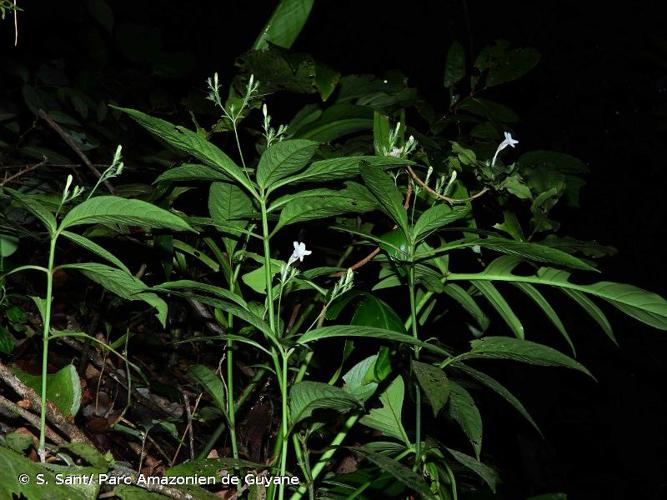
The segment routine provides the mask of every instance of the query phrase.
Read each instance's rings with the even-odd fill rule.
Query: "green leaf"
[[[466,454],[450,448],[445,448],[449,453],[457,462],[473,472],[481,478],[489,487],[493,493],[495,493],[498,480],[498,476],[496,471],[481,462],[477,459]]]
[[[374,166],[363,164],[360,167],[360,171],[365,184],[377,199],[387,215],[389,215],[407,237],[410,235],[408,224],[407,212],[403,205],[402,197],[392,178],[380,169]]]
[[[458,302],[476,321],[482,332],[484,332],[488,327],[490,322],[488,317],[482,310],[471,295],[458,285],[454,283],[448,283],[443,290],[444,293]]]
[[[591,373],[582,365],[573,359],[550,347],[529,341],[505,337],[486,337],[471,341],[471,350],[457,357],[459,360],[480,358],[487,359],[503,359],[521,362],[534,365],[545,366],[564,367],[579,371],[593,377]]]
[[[244,299],[238,295],[223,288],[205,283],[191,280],[177,280],[175,281],[165,282],[152,288],[155,291],[166,291],[189,292],[193,290],[210,294],[222,299],[234,302],[243,308],[248,309],[248,306]]]
[[[529,48],[525,48],[509,49],[509,43],[503,40],[497,40],[494,45],[488,46],[483,49],[478,56],[475,62],[475,66],[482,72],[488,70],[486,81],[486,86],[490,87],[515,80],[519,78],[531,70],[540,61],[540,55],[535,49]]]
[[[263,49],[267,47],[269,43],[287,49],[291,48],[305,24],[309,16],[315,0],[281,0],[262,31],[253,45],[253,49]]]
[[[73,466],[58,466],[50,464],[41,464],[28,459],[12,450],[0,446],[0,498],[10,499],[23,497],[31,500],[45,498],[45,494],[50,496],[46,498],[74,500],[89,500],[97,497],[99,490],[99,485],[94,480],[91,485],[82,481],[85,477],[101,471],[92,468]],[[66,495],[62,489],[63,496],[56,493],[56,474],[61,474],[67,476],[81,476],[81,481],[67,487]],[[19,483],[18,478],[25,473],[31,480],[25,484]],[[39,485],[35,478],[41,474],[45,484]],[[50,491],[55,495],[50,495],[46,491]],[[48,483],[52,486],[44,486]]]
[[[366,326],[372,326],[398,332],[396,333],[406,334],[404,323],[398,315],[390,306],[380,299],[369,293],[365,293],[363,300],[359,303],[350,323],[351,325]]]
[[[19,239],[16,236],[7,234],[0,234],[0,258],[6,258],[10,256],[15,253],[18,248]]]
[[[15,348],[16,342],[13,336],[9,330],[4,326],[0,324],[0,353],[11,354]]]
[[[384,156],[385,152],[389,149],[390,143],[390,137],[391,129],[388,116],[375,110],[374,115],[373,135],[374,143],[374,150],[376,155]]]
[[[374,167],[381,168],[412,164],[409,160],[387,157],[361,156],[350,156],[348,157],[340,157],[316,161],[311,164],[307,169],[300,173],[277,182],[274,186],[274,190],[284,185],[291,185],[306,182],[328,182],[338,180],[347,180],[355,177],[359,175],[359,167],[362,161]]]
[[[200,384],[211,397],[218,408],[225,414],[227,410],[226,405],[226,391],[221,379],[213,370],[203,365],[194,365],[189,370],[188,375],[192,380]]]
[[[68,451],[83,459],[92,466],[101,470],[107,470],[109,466],[109,462],[102,453],[99,452],[96,448],[84,443],[76,443],[72,442],[62,446],[58,449]]]
[[[401,416],[403,404],[405,388],[403,379],[399,374],[380,396],[381,407],[371,409],[368,414],[360,419],[360,423],[366,426],[379,431],[387,436],[395,438],[403,442],[408,446],[412,445],[403,426]]]
[[[256,196],[255,189],[241,168],[236,165],[229,157],[216,146],[209,142],[197,133],[180,126],[176,126],[164,120],[153,117],[136,110],[111,106],[120,111],[125,112],[140,125],[157,137],[163,140],[178,150],[194,157],[208,165],[218,169],[243,186],[251,193]]]
[[[335,411],[339,413],[346,413],[361,407],[359,401],[351,394],[340,388],[319,382],[311,381],[302,381],[291,386],[289,397],[290,413],[292,426],[304,419],[310,418],[315,410],[325,409]]]
[[[329,196],[324,198],[302,197],[297,196],[291,201],[286,204],[282,210],[277,224],[275,230],[277,230],[287,225],[331,217],[348,213],[363,213],[374,209],[376,205],[359,196],[359,189],[353,190],[348,187],[347,189],[334,192]]]
[[[552,268],[541,268],[535,276],[520,276],[512,274],[512,270],[519,263],[518,259],[508,256],[494,260],[482,273],[451,273],[447,279],[451,281],[465,280],[474,281],[496,281],[519,282],[550,286],[565,290],[573,290],[598,297],[606,301],[623,312],[638,320],[661,330],[667,330],[667,301],[658,295],[630,285],[608,282],[600,282],[590,285],[581,285],[568,282],[570,274],[564,271]]]
[[[465,63],[465,52],[463,47],[457,40],[451,44],[447,54],[444,78],[444,87],[450,89],[457,83],[465,77],[466,70]]]
[[[352,451],[375,465],[392,476],[412,490],[417,491],[424,499],[433,499],[435,498],[428,486],[421,477],[409,468],[397,461],[380,453],[371,450],[365,447],[347,447]]]
[[[304,168],[312,157],[319,146],[319,143],[312,141],[300,139],[294,139],[276,143],[267,149],[261,156],[257,169],[257,181],[261,189],[270,189],[274,183]]]
[[[482,444],[482,421],[480,413],[473,398],[467,390],[460,385],[450,380],[449,386],[450,388],[449,396],[448,413],[449,417],[459,425],[468,438],[474,450],[477,460],[479,460]]]
[[[359,402],[364,402],[374,394],[378,386],[379,380],[375,376],[375,372],[374,368],[379,355],[373,355],[366,358],[353,366],[343,377],[345,383],[343,390],[348,392],[354,396]]]
[[[303,345],[319,340],[331,338],[336,338],[361,337],[398,342],[417,346],[429,351],[440,354],[449,355],[448,352],[434,345],[418,340],[411,336],[380,328],[349,325],[336,325],[332,326],[323,327],[312,330],[299,337],[297,343]]]
[[[576,290],[562,289],[561,291],[581,306],[586,312],[600,327],[607,336],[618,346],[618,343],[613,332],[612,326],[603,311],[589,298],[583,293]]]
[[[86,277],[102,286],[106,289],[124,299],[132,301],[139,300],[143,301],[155,308],[157,311],[156,315],[163,327],[165,326],[168,306],[162,299],[155,294],[148,291],[149,289],[143,282],[125,271],[102,264],[96,263],[79,263],[60,266],[64,268],[76,269],[83,273]]]
[[[19,431],[14,431],[4,435],[4,444],[13,450],[19,453],[23,453],[26,450],[33,445],[33,438],[32,434]]]
[[[104,248],[95,242],[81,235],[67,231],[62,231],[61,235],[65,237],[81,247],[95,254],[113,264],[122,270],[131,275],[130,271],[123,262]]]
[[[478,281],[473,283],[473,286],[480,291],[512,330],[517,338],[524,339],[524,329],[522,324],[507,302],[497,289],[489,282]]]
[[[168,169],[157,178],[154,183],[165,182],[198,181],[207,182],[220,181],[229,181],[232,179],[223,172],[217,169],[205,165],[191,164],[186,164]]]
[[[459,206],[453,207],[443,204],[437,204],[423,212],[414,225],[413,230],[413,237],[415,241],[419,241],[426,237],[433,232],[467,216],[471,212],[468,206]]]
[[[60,231],[73,226],[87,224],[121,224],[137,226],[145,228],[166,228],[178,231],[193,231],[189,224],[175,214],[149,203],[140,200],[123,198],[115,196],[98,196],[89,199],[71,209],[62,221],[60,227]]]
[[[572,354],[576,356],[576,350],[568,333],[556,312],[546,299],[533,285],[526,283],[513,283],[513,285],[517,287],[535,302],[545,314],[564,338],[572,350]]]
[[[435,418],[445,405],[449,396],[449,381],[443,370],[433,365],[412,360],[412,369],[432,408]]]
[[[73,417],[78,413],[81,401],[81,387],[79,377],[75,368],[73,365],[68,365],[55,373],[47,375],[47,399],[60,409],[64,415]],[[25,384],[32,388],[39,393],[41,390],[42,376],[29,374],[18,369],[13,369],[14,374]]]
[[[57,223],[54,216],[36,197],[24,194],[9,188],[1,188],[10,195],[15,202],[35,216],[41,222],[51,235],[55,234],[57,227]]]
[[[461,363],[457,363],[456,368],[493,391],[501,397],[512,406],[535,428],[540,435],[542,435],[541,431],[532,417],[525,408],[519,399],[515,397],[512,393],[496,380],[488,375],[482,372]]]

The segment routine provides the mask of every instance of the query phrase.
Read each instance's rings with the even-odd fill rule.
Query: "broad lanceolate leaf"
[[[252,201],[242,189],[234,184],[226,182],[216,182],[211,185],[209,193],[208,206],[210,215],[213,220],[221,225],[239,223],[238,221],[252,217],[254,212]]]
[[[81,247],[95,254],[113,264],[122,270],[129,274],[131,274],[129,270],[122,261],[121,261],[110,252],[95,242],[81,235],[67,231],[62,231],[61,235],[65,237]]]
[[[47,375],[47,399],[62,411],[65,416],[74,417],[78,412],[80,407],[82,394],[80,381],[76,370],[73,365],[68,365],[55,373]],[[22,382],[32,388],[39,393],[41,389],[41,385],[42,379],[41,375],[35,375],[24,372],[18,369],[14,369],[13,372]]]
[[[340,413],[345,413],[361,407],[360,402],[350,393],[338,387],[332,386],[324,383],[312,381],[305,381],[293,385],[290,390],[289,399],[291,421],[293,425],[304,419],[311,417],[315,410],[333,410]]]
[[[276,227],[278,229],[291,224],[326,218],[347,213],[360,213],[367,212],[375,208],[375,204],[360,196],[358,188],[353,189],[348,188],[336,192],[330,196],[324,198],[296,197],[285,205],[280,214],[279,220]]]
[[[561,367],[568,368],[582,372],[592,377],[591,373],[582,365],[573,359],[550,347],[529,341],[506,337],[486,337],[471,342],[471,350],[457,357],[459,359],[472,359],[476,358],[495,359],[506,359],[535,365]]]
[[[70,210],[61,223],[60,230],[74,226],[85,224],[119,224],[139,226],[146,228],[166,228],[174,230],[192,230],[189,224],[175,214],[149,203],[140,200],[123,198],[115,196],[98,196],[87,200]]]
[[[498,477],[496,471],[481,462],[477,459],[461,452],[449,448],[445,448],[457,462],[473,472],[481,478],[488,485],[491,490],[495,493]]]
[[[521,257],[525,259],[543,263],[548,263],[562,265],[576,269],[580,269],[592,271],[598,270],[582,260],[558,249],[543,245],[529,242],[519,241],[496,237],[489,237],[477,239],[459,240],[447,243],[441,247],[417,254],[415,258],[420,259],[428,256],[441,254],[455,249],[468,248],[477,246],[509,255]]]
[[[450,381],[450,388],[448,410],[448,416],[459,425],[469,439],[478,460],[480,456],[482,444],[482,421],[480,413],[473,398],[468,391],[459,384]]]
[[[162,182],[197,181],[207,182],[220,181],[230,181],[233,179],[220,170],[206,165],[190,164],[183,164],[169,169],[163,173],[154,181],[155,183]]]
[[[202,365],[194,365],[189,370],[188,375],[192,380],[200,384],[212,398],[219,410],[226,414],[227,409],[226,404],[226,393],[224,385],[220,377],[212,370],[206,366]]]
[[[338,180],[346,180],[351,179],[359,175],[359,167],[362,161],[372,166],[379,168],[412,164],[409,160],[390,157],[360,156],[352,156],[348,157],[340,157],[317,161],[312,163],[307,169],[300,173],[277,182],[274,186],[274,190],[283,185],[307,182],[326,182]]]
[[[403,205],[403,200],[401,195],[392,178],[379,168],[369,165],[360,165],[360,171],[365,184],[377,199],[384,210],[393,220],[408,238],[409,233],[407,212]]]
[[[267,149],[261,156],[257,169],[257,181],[260,187],[264,189],[270,189],[275,182],[296,172],[304,168],[312,157],[319,145],[317,142],[300,139],[294,139],[276,143]]]
[[[512,284],[521,290],[537,304],[564,338],[572,350],[573,355],[576,355],[576,351],[568,333],[556,312],[543,295],[533,286],[527,283],[514,283]]]
[[[409,488],[419,493],[422,498],[430,500],[435,498],[428,486],[421,477],[409,468],[403,465],[399,462],[385,455],[372,450],[366,447],[349,447],[347,448],[369,461],[398,480]]]
[[[248,306],[244,299],[238,295],[226,289],[198,281],[188,280],[177,280],[175,281],[165,282],[152,288],[156,291],[172,291],[184,293],[195,291],[213,295],[221,299],[231,301],[248,310]]]
[[[399,375],[385,390],[380,397],[381,408],[372,408],[368,415],[364,416],[360,421],[362,424],[379,431],[387,436],[392,437],[404,442],[408,447],[411,444],[402,423],[402,411],[405,388],[403,378]]]
[[[412,369],[432,408],[436,418],[440,411],[445,405],[449,396],[449,381],[443,370],[430,364],[412,360]]]
[[[448,276],[448,280],[453,281],[465,280],[472,281],[498,281],[519,282],[551,286],[562,289],[572,290],[595,296],[605,300],[623,312],[649,325],[662,330],[667,330],[667,301],[659,295],[649,292],[634,286],[610,282],[600,282],[590,285],[583,285],[571,283],[567,272],[551,268],[541,268],[535,276],[521,276],[512,274],[512,270],[519,263],[518,259],[506,256],[495,260],[482,273],[452,273]]]
[[[468,292],[458,285],[454,283],[448,283],[443,290],[444,293],[459,303],[476,321],[482,332],[488,328],[490,321],[486,314],[482,310],[471,295]]]
[[[315,0],[281,0],[264,28],[253,45],[253,49],[263,49],[267,47],[269,43],[284,48],[289,49],[297,38],[308,18]]]
[[[355,365],[342,377],[345,383],[343,390],[350,393],[359,401],[363,403],[374,394],[378,386],[378,380],[374,373],[375,364],[379,355],[373,355],[366,358]]]
[[[451,44],[447,54],[443,86],[450,89],[457,83],[464,78],[466,70],[465,63],[465,52],[462,45],[457,40]]]
[[[415,223],[413,230],[414,240],[418,241],[426,237],[431,233],[456,221],[468,215],[470,211],[469,207],[465,206],[459,206],[453,207],[443,204],[438,204],[424,211]]]
[[[404,323],[398,315],[390,306],[380,299],[371,294],[365,294],[363,299],[359,304],[350,323],[353,325],[366,326],[372,326],[394,331],[402,334],[406,334]]]
[[[163,300],[154,293],[148,291],[149,289],[143,282],[132,275],[120,269],[113,268],[104,264],[94,263],[78,263],[65,265],[60,267],[79,270],[88,278],[104,287],[106,289],[124,299],[132,301],[137,300],[141,300],[149,304],[157,310],[157,317],[163,326],[165,326],[168,306],[164,300]]]
[[[567,289],[560,290],[580,305],[599,326],[603,331],[614,343],[618,345],[618,343],[613,332],[612,326],[604,313],[593,301],[580,291]]]
[[[432,344],[418,340],[411,336],[380,328],[349,325],[335,325],[314,329],[298,338],[297,343],[304,345],[318,340],[330,338],[337,338],[360,337],[404,343],[417,346],[429,351],[443,355],[449,356],[448,352]]]
[[[524,338],[524,329],[522,324],[507,302],[497,289],[490,282],[477,281],[472,283],[487,299],[512,330],[516,337],[522,339]]]
[[[140,125],[156,136],[178,150],[194,157],[208,165],[220,170],[254,194],[255,190],[245,173],[223,152],[217,147],[195,132],[181,126],[177,126],[158,118],[153,117],[136,110],[125,108],[115,108],[126,113]]]
[[[517,410],[537,431],[541,435],[542,435],[541,431],[530,414],[528,412],[520,401],[506,388],[492,377],[480,371],[470,367],[462,363],[458,363],[455,365],[457,370],[459,370],[490,389],[495,392]]]
[[[10,195],[15,202],[34,215],[44,226],[48,230],[49,234],[53,234],[56,232],[57,224],[55,217],[42,203],[32,196],[24,194],[12,189],[4,187],[6,188],[1,188]]]

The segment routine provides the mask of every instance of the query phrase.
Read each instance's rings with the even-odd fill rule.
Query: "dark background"
[[[446,49],[455,38],[474,53],[496,38],[505,38],[515,45],[536,47],[542,54],[541,63],[527,76],[487,95],[513,107],[522,118],[515,130],[522,149],[551,149],[564,151],[583,159],[591,168],[579,213],[560,212],[564,233],[616,246],[620,254],[604,263],[605,279],[624,281],[667,295],[663,242],[667,236],[665,192],[667,112],[667,33],[658,2],[606,3],[550,0],[535,2],[508,0],[501,2],[421,1],[392,5],[385,1],[317,0],[313,13],[295,48],[315,55],[343,73],[380,72],[400,67],[433,103],[445,105],[447,96],[441,85]],[[508,499],[561,490],[574,499],[667,499],[667,449],[664,428],[667,336],[611,311],[621,349],[616,348],[581,314],[569,319],[580,359],[598,377],[598,384],[555,370],[512,369],[502,380],[525,402],[545,433],[543,441],[503,405],[492,399],[484,404],[486,445],[506,483],[502,489]],[[134,22],[160,29],[165,48],[190,52],[194,57],[190,70],[178,78],[160,79],[162,91],[174,102],[203,87],[203,81],[214,71],[231,74],[235,58],[250,46],[272,10],[273,2],[227,1],[174,2],[121,0],[112,2],[116,23]],[[34,65],[58,58],[71,75],[94,59],[97,48],[83,35],[91,22],[80,1],[58,2],[18,2],[26,11],[20,18],[20,44],[12,48],[11,22],[0,23],[0,64],[10,65],[12,60]],[[112,48],[95,84],[120,103],[146,110],[157,105],[151,90],[155,71]],[[121,82],[131,77],[145,82],[129,96]]]

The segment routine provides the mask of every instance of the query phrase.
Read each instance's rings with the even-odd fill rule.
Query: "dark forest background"
[[[619,254],[603,263],[606,279],[627,282],[667,295],[664,242],[667,238],[665,191],[667,147],[667,35],[663,12],[650,2],[614,3],[545,0],[538,2],[507,0],[503,2],[421,1],[393,5],[384,1],[318,0],[310,19],[294,49],[311,53],[343,73],[379,73],[399,67],[433,103],[448,101],[441,79],[447,47],[456,38],[473,52],[499,37],[515,45],[536,47],[543,57],[536,69],[516,83],[494,89],[492,97],[514,108],[522,119],[515,129],[521,148],[561,150],[583,159],[592,170],[582,194],[582,211],[559,213],[565,233],[617,247]],[[573,328],[579,359],[598,377],[598,384],[561,371],[512,368],[511,388],[527,405],[545,432],[544,441],[503,406],[485,409],[485,440],[504,479],[509,498],[550,491],[564,491],[573,499],[667,498],[667,452],[665,396],[667,336],[610,311],[621,349],[606,341],[582,315],[575,316],[580,328]],[[111,1],[116,29],[110,34],[96,27],[82,1],[20,2],[19,46],[14,49],[11,21],[0,23],[0,100],[15,99],[12,77],[19,62],[34,72],[47,61],[56,61],[75,89],[78,85],[108,100],[149,112],[157,108],[185,117],[189,103],[204,96],[204,80],[215,71],[231,76],[236,57],[251,45],[273,9],[273,2],[227,1],[186,2],[121,0]],[[167,71],[156,61],[147,61],[156,43],[181,59],[178,71]],[[276,121],[285,121],[297,105],[286,95],[276,101]],[[114,39],[123,25],[141,28],[122,48]],[[114,143],[90,155],[100,162],[107,161]],[[132,143],[125,148],[131,157]]]

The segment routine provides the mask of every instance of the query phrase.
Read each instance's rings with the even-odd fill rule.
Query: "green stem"
[[[233,341],[229,338],[227,341],[227,399],[228,409],[229,431],[233,457],[236,461],[239,458],[237,440],[235,421],[235,414],[236,412],[234,398],[234,381],[233,348]],[[233,323],[233,317],[230,312],[228,319],[228,326],[231,331]],[[234,293],[234,280],[230,278],[229,289],[231,293]]]
[[[418,382],[415,381],[415,429],[415,441],[416,465],[421,459],[421,400],[421,391]],[[411,318],[412,335],[417,341],[419,338],[417,324],[417,313],[415,297],[415,272],[414,265],[411,265],[409,270],[408,283],[410,304]],[[419,358],[419,348],[415,346],[414,355],[417,361]]]
[[[337,450],[337,448],[342,442],[360,417],[357,413],[347,418],[342,428],[333,439],[328,449],[320,457],[318,461],[312,469],[311,475],[312,481],[315,481],[319,475],[324,469],[329,461]],[[290,500],[300,500],[308,490],[308,483],[302,483],[297,490],[290,498]]]
[[[266,201],[263,196],[261,202],[261,210],[263,239],[264,261],[265,280],[266,282],[267,306],[269,319],[269,325],[274,335],[276,334],[275,316],[273,300],[272,274],[270,244],[270,234],[268,226],[268,218],[266,206]]]
[[[282,434],[281,459],[280,462],[280,474],[283,478],[286,473],[286,466],[289,443],[288,436],[288,397],[287,393],[288,375],[288,356],[284,353],[282,353],[282,368],[280,390],[281,390],[282,416],[281,420]],[[285,485],[282,481],[279,486],[279,500],[284,500]]]
[[[47,285],[44,310],[43,327],[43,344],[41,380],[41,401],[40,424],[40,432],[38,452],[41,462],[45,462],[45,458],[46,454],[45,449],[46,413],[47,407],[47,383],[48,361],[48,348],[50,327],[51,311],[53,288],[53,273],[55,257],[55,252],[57,236],[53,235],[51,238],[50,243],[47,278]]]

